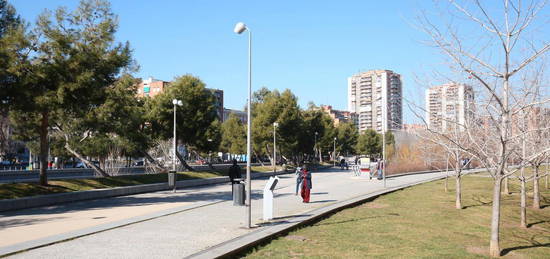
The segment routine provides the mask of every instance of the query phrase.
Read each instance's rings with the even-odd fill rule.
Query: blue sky
[[[136,76],[171,80],[176,76],[188,73],[200,77],[209,87],[225,90],[225,107],[242,109],[246,101],[247,81],[247,36],[233,34],[234,23],[241,21],[247,24],[253,33],[253,88],[257,89],[263,86],[273,89],[290,89],[298,96],[300,105],[305,108],[309,101],[319,104],[328,104],[337,109],[347,109],[347,77],[361,70],[374,69],[390,69],[402,75],[405,96],[410,99],[419,98],[423,88],[414,81],[415,74],[425,73],[427,68],[441,63],[440,55],[433,49],[419,42],[426,39],[425,35],[410,25],[418,11],[433,2],[409,1],[221,1],[190,0],[184,1],[112,0],[112,9],[119,17],[120,26],[117,35],[119,41],[129,41],[134,51],[134,58],[141,67]],[[32,22],[44,9],[54,9],[59,6],[75,7],[79,1],[59,0],[40,1],[20,0],[10,0],[24,20]],[[413,121],[412,115],[405,112],[405,122]]]

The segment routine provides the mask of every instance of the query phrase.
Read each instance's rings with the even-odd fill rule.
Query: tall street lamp
[[[173,99],[172,102],[174,106],[174,118],[173,123],[174,121],[173,130],[173,156],[172,158],[173,168],[174,174],[176,171],[176,158],[177,146],[176,127],[176,114],[177,106],[182,106],[182,104],[183,104],[181,100]],[[173,191],[175,192],[176,190],[176,186],[174,183]]]
[[[334,137],[334,141],[333,154],[333,165],[335,168],[336,160],[336,155],[335,157],[336,153],[335,153],[336,139],[338,138]]]
[[[381,163],[382,169],[383,179],[384,189],[386,186],[385,168],[386,166],[386,151],[385,153],[386,145],[385,135],[387,128],[386,130],[387,124],[387,108],[386,97],[385,99],[383,95],[376,99],[376,101],[380,101],[382,102],[381,106],[382,114],[382,165]]]
[[[234,32],[238,34],[248,31],[249,36],[248,45],[248,89],[247,112],[247,154],[246,177],[246,189],[247,213],[246,220],[248,228],[251,228],[251,178],[250,174],[251,168],[251,108],[251,95],[252,68],[251,64],[252,56],[251,48],[252,50],[252,36],[250,30],[244,23],[240,22],[235,25]]]
[[[275,174],[276,170],[276,161],[277,163],[276,156],[276,128],[280,125],[276,122],[274,122],[273,125],[273,144],[273,171]]]

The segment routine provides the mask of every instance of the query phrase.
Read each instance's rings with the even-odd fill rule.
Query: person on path
[[[380,180],[382,180],[383,179],[382,174],[382,170],[384,170],[384,161],[381,159],[379,159],[377,165],[377,169],[378,175],[377,179]]]
[[[309,203],[310,199],[310,190],[312,189],[311,174],[306,165],[302,170],[301,179],[302,177],[301,188],[301,197],[303,198],[303,202],[305,203]]]
[[[295,194],[297,197],[302,181],[302,169],[301,167],[297,167],[295,172],[296,176],[296,189]]]
[[[240,165],[237,164],[237,160],[235,159],[232,160],[233,164],[229,169],[229,175],[230,181],[232,185],[238,182],[234,179],[237,179],[242,178]]]

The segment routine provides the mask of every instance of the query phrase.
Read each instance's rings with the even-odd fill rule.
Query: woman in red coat
[[[304,167],[301,174],[302,181],[301,182],[301,197],[303,198],[303,202],[305,203],[309,203],[310,199],[310,190],[312,189],[311,174],[308,166],[304,166]]]

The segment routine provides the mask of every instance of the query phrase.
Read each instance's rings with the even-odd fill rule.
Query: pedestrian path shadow
[[[0,217],[27,215],[42,215],[66,213],[70,212],[103,209],[107,209],[125,206],[144,206],[162,203],[187,202],[209,202],[228,201],[232,200],[232,193],[230,190],[224,191],[185,191],[181,190],[174,193],[170,191],[156,193],[152,196],[148,194],[141,195],[123,196],[81,201],[49,206],[12,211],[7,211],[0,213]],[[261,191],[253,190],[251,194],[251,200],[257,200],[262,199],[263,195]]]
[[[22,219],[7,219],[9,220],[0,219],[0,230],[7,228],[23,226],[27,226],[45,222],[49,221],[58,220],[66,218],[67,217],[51,217],[49,218],[42,218]]]
[[[299,218],[303,218],[311,216],[311,214],[298,214],[296,215],[291,215],[279,217],[276,217],[269,221],[263,222],[256,224],[257,226],[261,227],[268,226],[272,226],[300,221],[301,219]]]
[[[337,224],[341,224],[351,222],[361,221],[373,219],[382,217],[380,216],[371,216],[373,217],[356,218],[345,220],[338,221],[332,222],[323,222],[315,223],[314,226],[329,225]]]

